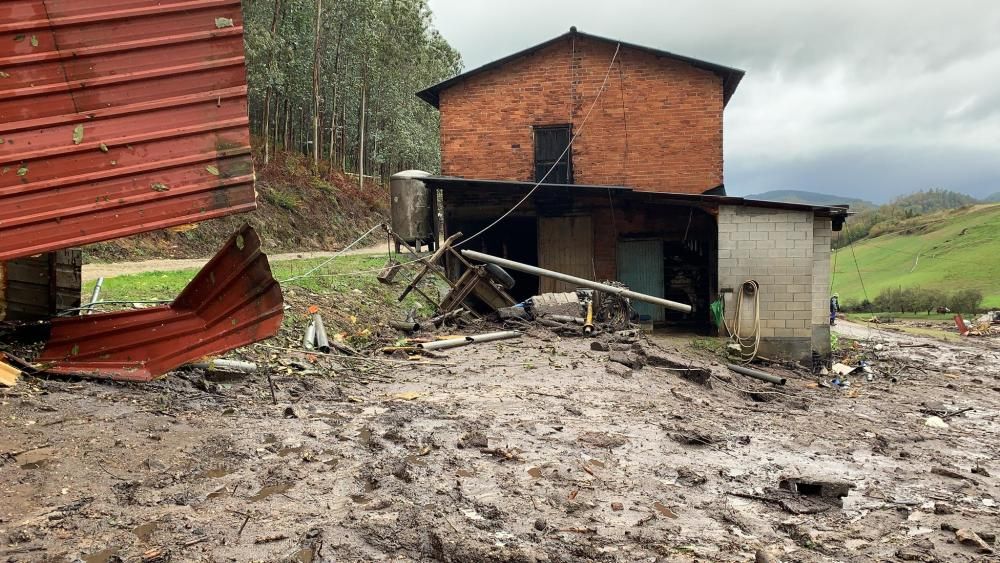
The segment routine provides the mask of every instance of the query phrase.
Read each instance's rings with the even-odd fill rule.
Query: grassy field
[[[843,304],[860,303],[865,297],[861,280],[869,298],[873,299],[884,289],[897,286],[941,289],[949,292],[966,288],[978,289],[984,294],[984,307],[1000,307],[1000,204],[991,204],[932,214],[915,218],[900,225],[893,232],[855,243],[853,252],[849,246],[834,253],[832,290],[839,293]]]
[[[351,312],[364,322],[371,321],[366,316],[385,316],[386,311],[405,311],[415,307],[426,315],[431,308],[413,292],[399,305],[395,299],[405,285],[397,280],[408,280],[416,270],[412,268],[398,274],[396,285],[386,286],[377,281],[376,276],[384,265],[386,257],[371,255],[355,255],[335,258],[320,270],[303,279],[282,283],[286,297],[291,294],[324,296],[321,301],[334,306],[341,305],[345,312]],[[100,301],[138,301],[169,300],[175,298],[196,274],[196,269],[166,272],[152,272],[106,278],[102,287]],[[282,281],[303,274],[328,259],[318,258],[275,262],[270,265],[275,279]],[[89,302],[95,281],[86,282],[83,292],[83,303]],[[433,283],[439,278],[428,276],[428,282]]]

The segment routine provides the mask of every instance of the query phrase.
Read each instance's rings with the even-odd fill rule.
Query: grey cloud
[[[879,200],[919,189],[942,187],[983,195],[1000,189],[1000,100],[1000,2],[989,0],[914,1],[910,0],[758,0],[620,0],[613,2],[590,0],[430,0],[438,28],[462,53],[469,69],[564,32],[573,24],[587,31],[744,69],[748,72],[726,111],[726,183],[731,193],[743,194],[774,189],[829,190]]]

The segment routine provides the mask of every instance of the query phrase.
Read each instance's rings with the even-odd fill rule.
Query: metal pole
[[[459,347],[477,343],[483,343],[520,337],[521,333],[517,331],[504,331],[502,332],[496,332],[438,341],[417,344],[417,347],[424,350],[440,350]]]
[[[102,276],[96,282],[90,303],[87,309],[84,314],[87,315],[91,314],[93,311],[93,306],[97,303],[101,293],[102,287],[104,281],[104,277]]]
[[[778,377],[768,373],[761,371],[732,364],[728,364],[727,368],[737,373],[778,385],[785,385],[787,379]]]
[[[303,341],[303,345],[304,349],[308,350],[312,350],[315,348],[316,334],[316,328],[315,321],[311,321],[307,327],[304,336]]]
[[[622,288],[612,286],[525,264],[469,250],[461,250],[462,255],[468,258],[499,265],[506,268],[531,274],[542,277],[547,277],[612,294],[619,295],[631,299],[659,305],[670,309],[688,313],[692,312],[692,306],[636,292]]]
[[[218,359],[208,360],[210,361],[195,362],[188,365],[209,371],[231,371],[249,373],[257,371],[258,367],[255,363],[236,360]]]
[[[521,333],[517,331],[504,331],[502,332],[497,332],[478,335],[467,336],[466,339],[470,343],[481,343],[516,338],[520,337]]]
[[[424,350],[440,350],[458,347],[467,345],[471,343],[465,336],[461,338],[457,338],[424,343],[418,343],[417,347]]]
[[[316,348],[323,353],[329,353],[331,349],[327,334],[320,313],[315,313],[313,316],[315,327]]]

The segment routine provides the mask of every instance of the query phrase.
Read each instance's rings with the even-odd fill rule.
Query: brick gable
[[[573,148],[574,175],[576,183],[626,185],[649,191],[701,193],[723,183],[722,118],[724,104],[722,77],[681,61],[622,46],[605,91]],[[615,50],[615,44],[583,37],[570,36],[537,51],[475,75],[440,92],[442,174],[472,178],[533,180],[533,126],[571,123],[578,130],[601,85]]]

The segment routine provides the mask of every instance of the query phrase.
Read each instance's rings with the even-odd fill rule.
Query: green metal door
[[[663,244],[662,240],[629,240],[619,242],[617,252],[618,279],[627,285],[631,290],[656,297],[664,297],[664,267]],[[664,308],[653,304],[633,300],[631,304],[634,310],[641,316],[647,316],[654,322],[660,322],[664,320],[665,314]]]

